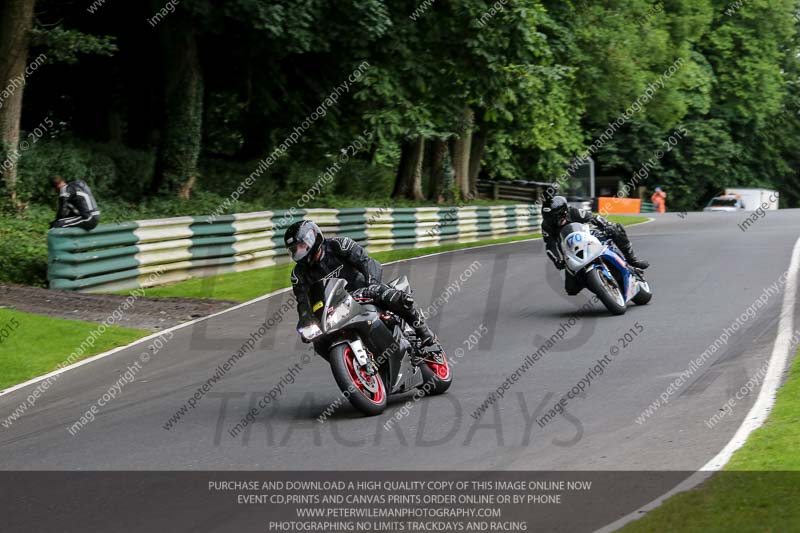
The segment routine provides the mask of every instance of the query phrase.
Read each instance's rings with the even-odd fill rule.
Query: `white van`
[[[765,210],[777,210],[779,207],[779,192],[765,189],[727,188],[724,195],[712,199],[703,211],[710,212],[731,212],[743,210],[748,211],[754,211],[762,208]]]

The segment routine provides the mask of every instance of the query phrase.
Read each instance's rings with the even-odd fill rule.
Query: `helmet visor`
[[[316,235],[312,228],[304,228],[297,236],[297,240],[289,245],[287,247],[293,261],[298,262],[306,258],[310,252],[316,240]]]
[[[290,246],[289,249],[292,258],[295,262],[299,262],[307,256],[310,250],[310,248],[306,243],[302,242]]]

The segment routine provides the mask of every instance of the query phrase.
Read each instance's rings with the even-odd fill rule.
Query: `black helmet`
[[[554,196],[549,204],[543,207],[542,211],[547,216],[559,219],[566,215],[568,208],[567,200],[562,196]]]
[[[296,262],[308,262],[316,257],[325,239],[319,227],[312,221],[303,220],[293,223],[286,231],[284,237],[284,242],[292,259]]]

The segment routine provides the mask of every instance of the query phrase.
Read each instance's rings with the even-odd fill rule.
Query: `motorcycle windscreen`
[[[322,317],[323,331],[328,332],[337,329],[345,324],[355,314],[357,314],[360,307],[346,290],[347,284],[346,280],[340,279],[332,279],[327,281],[325,288],[325,304],[323,310]]]
[[[563,227],[560,232],[560,236],[562,240],[569,236],[571,234],[577,232],[583,232],[587,231],[585,224],[579,223],[570,223]]]

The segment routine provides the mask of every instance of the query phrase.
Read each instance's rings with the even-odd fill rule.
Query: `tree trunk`
[[[448,149],[446,141],[440,140],[431,141],[430,158],[429,183],[428,190],[430,199],[434,200],[438,203],[444,203],[444,198],[443,192],[444,186],[444,164]]]
[[[8,197],[14,206],[18,206],[17,193],[17,176],[18,148],[20,136],[20,124],[29,42],[32,25],[35,0],[3,0],[0,4],[0,89],[6,97],[0,101],[0,163],[0,171]]]
[[[404,141],[401,146],[401,154],[394,189],[392,195],[393,198],[400,198],[404,197],[408,187],[407,183],[412,180],[413,168],[412,160],[413,144],[409,141]]]
[[[484,128],[481,128],[473,134],[469,166],[469,191],[472,198],[477,197],[477,183],[481,168],[482,160],[484,154],[487,141],[487,136]]]
[[[419,200],[424,200],[421,187],[422,179],[422,165],[424,154],[424,138],[420,137],[414,140],[404,141],[401,150],[401,157],[394,189],[393,194],[393,198],[403,198]]]
[[[418,153],[416,157],[416,165],[412,185],[412,195],[414,200],[424,200],[425,197],[422,191],[422,186],[423,164],[425,152],[425,139],[421,137],[415,142],[417,143],[416,150]]]
[[[472,125],[474,116],[472,110],[466,106],[461,127],[461,133],[455,140],[453,144],[453,166],[455,173],[455,180],[462,198],[468,198],[470,191],[469,173],[472,138]]]
[[[189,197],[197,176],[197,166],[202,140],[203,96],[204,84],[195,35],[189,21],[181,19],[182,15],[176,13],[159,24],[162,48],[165,86],[163,119],[157,154],[156,170],[150,193],[170,192],[185,198]]]

